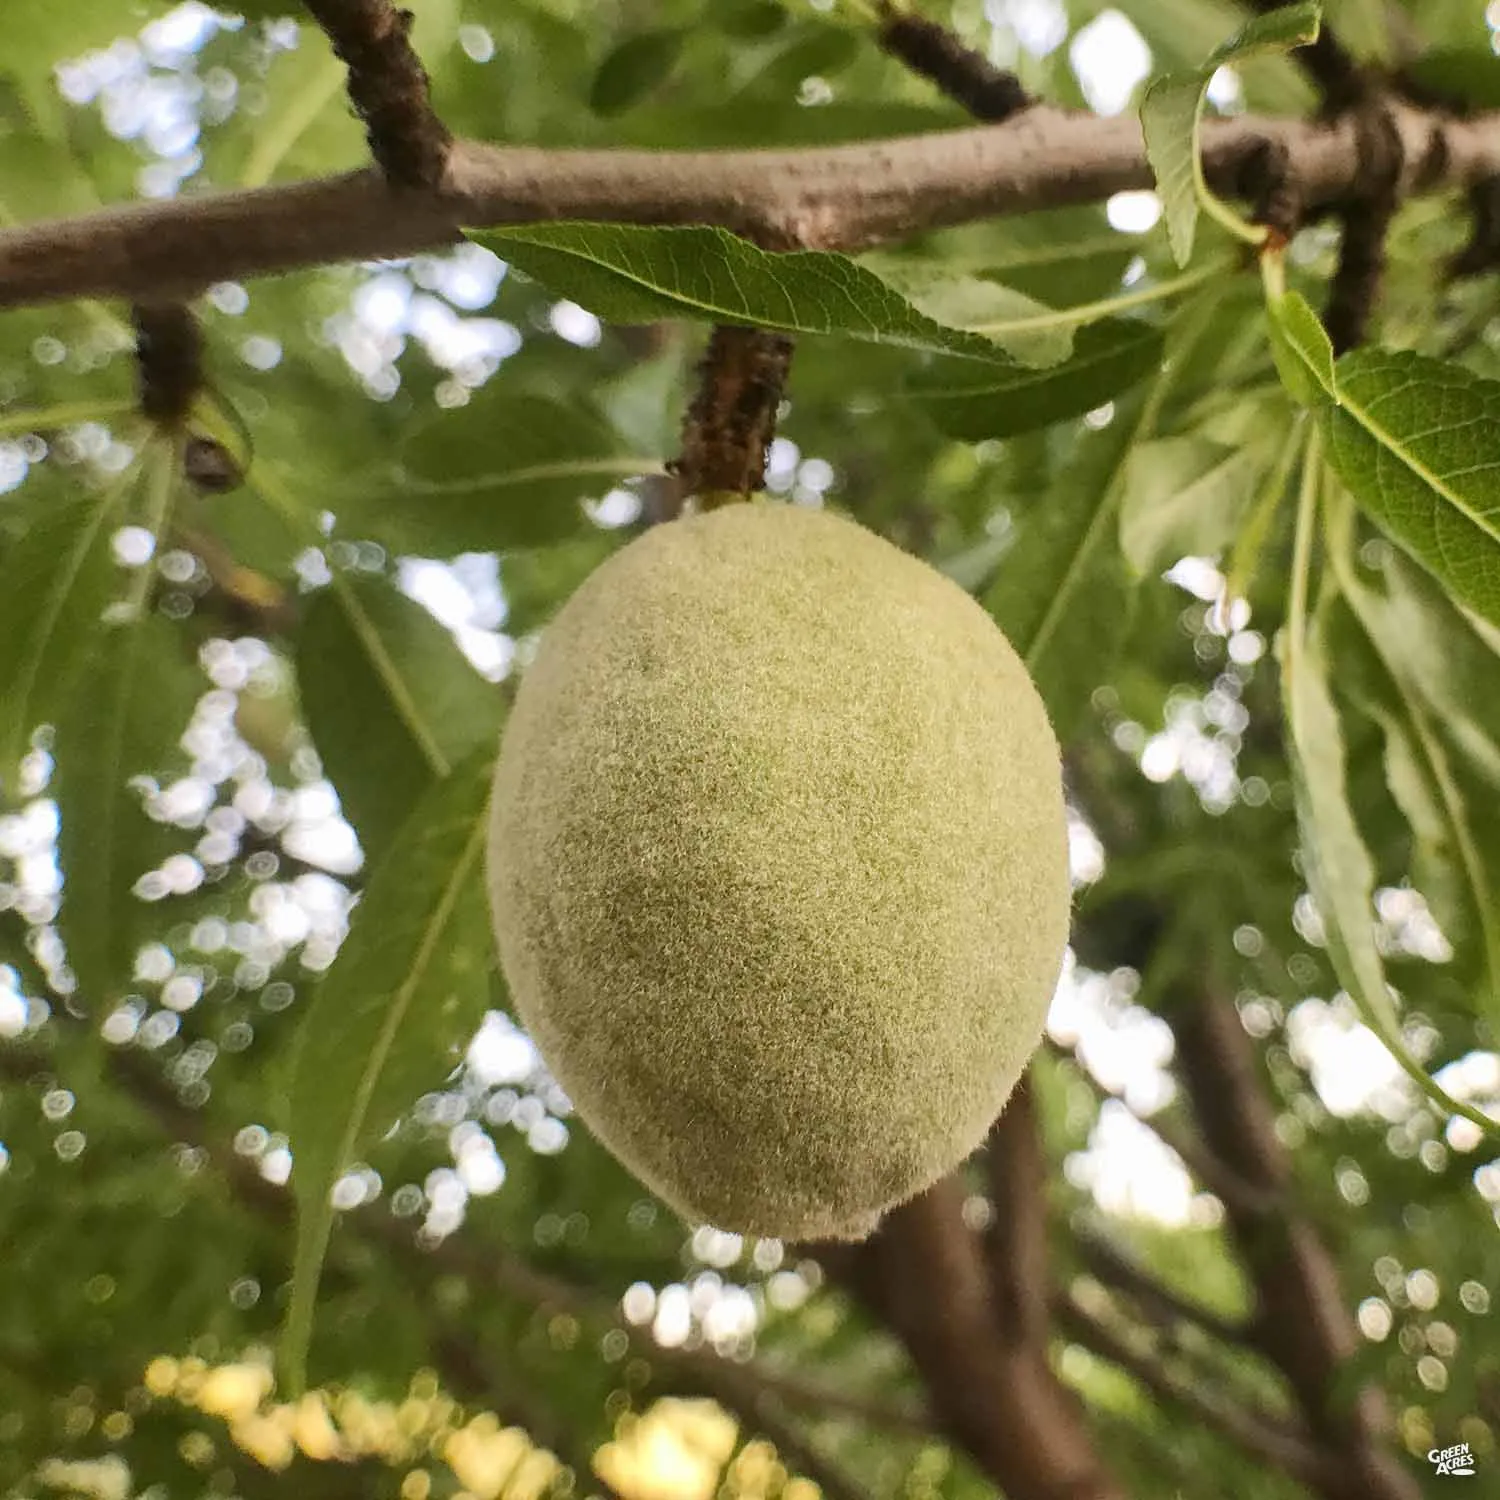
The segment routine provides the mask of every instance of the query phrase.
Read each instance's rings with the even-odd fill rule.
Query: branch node
[[[1241,172],[1241,194],[1252,203],[1254,222],[1265,226],[1283,245],[1293,237],[1301,223],[1304,211],[1301,191],[1296,179],[1291,154],[1284,141],[1266,139],[1247,160]]]

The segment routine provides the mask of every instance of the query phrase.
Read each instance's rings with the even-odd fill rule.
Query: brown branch
[[[999,69],[936,22],[912,15],[898,13],[888,4],[881,7],[884,17],[877,35],[880,48],[929,81],[978,120],[996,123],[1009,119],[1033,103],[1013,72]]]
[[[1007,1493],[1030,1500],[1125,1500],[1123,1491],[1101,1462],[1079,1402],[1051,1370],[1045,1349],[1009,1342],[997,1320],[984,1251],[962,1219],[967,1188],[956,1174],[891,1213],[871,1240],[856,1248],[816,1249],[825,1269],[880,1317],[904,1344],[929,1390],[940,1427]]]
[[[0,233],[0,308],[86,296],[179,297],[214,283],[333,262],[403,256],[456,243],[462,227],[573,219],[649,224],[716,224],[770,247],[859,250],[931,228],[1099,199],[1152,183],[1137,121],[1125,115],[1104,119],[1038,106],[1001,125],[817,149],[735,152],[560,151],[454,142],[438,189],[392,195],[378,173],[362,172],[285,186],[138,203]],[[1215,191],[1234,197],[1268,149],[1284,151],[1309,212],[1338,203],[1355,187],[1361,167],[1356,128],[1347,119],[1319,122],[1243,117],[1204,125],[1204,170]],[[1391,113],[1404,145],[1401,195],[1473,185],[1500,172],[1500,111],[1460,120],[1397,103]]]
[[[1129,1254],[1096,1233],[1079,1229],[1074,1237],[1081,1264],[1096,1280],[1127,1295],[1154,1321],[1165,1324],[1186,1323],[1227,1344],[1243,1346],[1251,1339],[1251,1330],[1243,1324],[1224,1318],[1196,1300],[1182,1295],[1167,1286]]]
[[[986,1232],[985,1246],[996,1319],[1009,1342],[1037,1349],[1045,1348],[1048,1330],[1049,1255],[1045,1209],[1048,1171],[1029,1074],[1019,1084],[990,1132],[983,1157],[994,1216]]]
[[[136,368],[141,412],[151,421],[161,427],[180,427],[186,420],[202,384],[202,337],[195,315],[187,306],[176,302],[140,302],[131,309],[136,338]]]
[[[1382,99],[1374,96],[1352,111],[1365,167],[1359,188],[1341,212],[1341,239],[1339,257],[1323,317],[1336,355],[1349,351],[1364,339],[1383,282],[1386,265],[1386,239],[1400,202],[1399,185],[1402,172],[1402,142]]]
[[[1338,264],[1323,318],[1336,354],[1346,352],[1364,339],[1382,285],[1386,263],[1386,239],[1401,199],[1403,137],[1390,115],[1385,92],[1370,69],[1359,64],[1324,21],[1313,44],[1297,49],[1293,56],[1322,93],[1325,115],[1347,114],[1355,129],[1362,166],[1345,200],[1337,208],[1342,232]],[[1278,10],[1287,0],[1250,0],[1250,8],[1262,14]]]
[[[1063,1334],[1136,1378],[1153,1395],[1176,1406],[1255,1457],[1308,1484],[1320,1487],[1328,1474],[1329,1462],[1306,1433],[1264,1412],[1252,1410],[1206,1386],[1196,1373],[1191,1377],[1176,1374],[1155,1355],[1144,1350],[1086,1310],[1072,1295],[1059,1294],[1053,1307]]]
[[[765,467],[793,349],[793,341],[786,335],[758,329],[721,325],[714,328],[698,370],[699,386],[683,424],[682,455],[669,467],[675,481],[679,505],[690,497],[700,497],[705,509],[729,499],[744,498],[763,488]]]
[[[1327,1500],[1415,1500],[1418,1487],[1387,1446],[1389,1416],[1384,1396],[1373,1384],[1347,1393],[1349,1364],[1360,1338],[1343,1296],[1336,1261],[1313,1223],[1284,1200],[1279,1210],[1257,1210],[1226,1200],[1228,1222],[1257,1293],[1256,1343],[1280,1369],[1292,1387],[1312,1435],[1339,1462],[1318,1486]],[[1207,1142],[1238,1178],[1268,1193],[1280,1194],[1293,1176],[1290,1156],[1277,1135],[1275,1110],[1259,1076],[1256,1050],[1230,998],[1212,991],[1173,999],[1174,1030],[1183,1077]]]
[[[387,0],[307,0],[306,7],[330,40],[336,54],[348,69],[348,93],[365,126],[372,155],[392,187],[432,190],[439,185],[453,137],[430,107],[428,75],[408,39],[414,15],[396,8]]]

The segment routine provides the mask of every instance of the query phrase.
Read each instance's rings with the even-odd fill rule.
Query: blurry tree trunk
[[[938,1425],[1014,1500],[1125,1500],[1125,1494],[1096,1451],[1081,1405],[1053,1371],[1048,1360],[1048,1291],[1043,1158],[1029,1085],[1023,1082],[991,1133],[987,1156],[995,1202],[990,1231],[984,1235],[970,1228],[963,1211],[968,1191],[957,1173],[891,1214],[871,1241],[851,1250],[817,1251],[832,1274],[882,1319],[904,1343],[924,1380]]]
[[[1256,1292],[1255,1341],[1287,1378],[1311,1433],[1330,1459],[1319,1491],[1328,1500],[1418,1500],[1419,1488],[1388,1447],[1389,1415],[1383,1394],[1372,1384],[1347,1392],[1347,1363],[1360,1344],[1357,1330],[1340,1285],[1336,1264],[1316,1225],[1298,1210],[1286,1190],[1292,1178],[1291,1156],[1276,1133],[1274,1108],[1258,1072],[1256,1050],[1230,997],[1213,990],[1183,997],[1167,1012],[1173,1021],[1183,1078],[1209,1148],[1243,1180],[1281,1200],[1270,1210],[1226,1201],[1228,1222]]]

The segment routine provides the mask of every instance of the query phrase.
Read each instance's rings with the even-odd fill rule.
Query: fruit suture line
[[[376,169],[276,187],[131,204],[0,233],[0,308],[92,296],[188,296],[216,282],[350,260],[398,257],[455,243],[463,229],[556,220],[719,225],[773,249],[861,250],[935,227],[1089,201],[1153,185],[1137,122],[1035,106],[1002,124],[828,148],[733,152],[584,151],[497,147],[474,141],[454,141],[438,188],[392,190]],[[1296,179],[1303,204],[1311,213],[1339,202],[1359,186],[1362,158],[1358,127],[1348,116],[1325,122],[1248,116],[1204,125],[1204,175],[1214,191],[1230,198],[1254,190],[1255,173],[1272,147]],[[1397,101],[1389,107],[1403,162],[1397,196],[1475,186],[1500,174],[1500,111],[1459,119]]]

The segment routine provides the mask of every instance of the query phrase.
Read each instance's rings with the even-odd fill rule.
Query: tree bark
[[[436,189],[393,187],[374,169],[290,185],[133,204],[0,232],[0,309],[83,297],[184,298],[214,283],[336,262],[405,256],[457,243],[464,228],[571,219],[654,225],[719,225],[772,249],[860,250],[946,225],[1103,199],[1119,191],[1152,186],[1138,122],[1036,106],[1002,124],[827,148],[731,152],[586,151],[504,147],[455,140]],[[1341,202],[1358,184],[1362,169],[1358,129],[1350,118],[1316,122],[1246,116],[1204,124],[1203,167],[1211,187],[1230,197],[1254,192],[1270,150],[1286,165],[1309,212]],[[1390,115],[1401,142],[1400,197],[1447,188],[1470,188],[1500,173],[1500,111],[1460,120],[1397,102]]]
[[[1171,1012],[1184,1081],[1209,1147],[1243,1180],[1281,1198],[1278,1210],[1256,1210],[1226,1201],[1229,1224],[1257,1293],[1254,1340],[1282,1371],[1296,1396],[1309,1431],[1333,1460],[1317,1488],[1327,1500],[1418,1500],[1420,1488],[1389,1448],[1390,1417],[1383,1393],[1370,1384],[1341,1399],[1348,1363],[1360,1341],[1340,1284],[1336,1262],[1315,1225],[1296,1210],[1284,1190],[1292,1178],[1291,1158],[1275,1131],[1275,1110],[1258,1073],[1256,1050],[1230,997],[1211,989],[1204,994],[1178,996]]]
[[[852,1250],[818,1252],[832,1275],[875,1313],[904,1344],[927,1387],[936,1422],[1012,1500],[1125,1500],[1125,1494],[1098,1453],[1081,1404],[1049,1365],[1044,1180],[1035,1168],[1043,1158],[1028,1094],[1023,1088],[997,1124],[986,1149],[995,1218],[983,1238],[964,1221],[967,1187],[958,1173],[891,1213],[871,1240]]]

